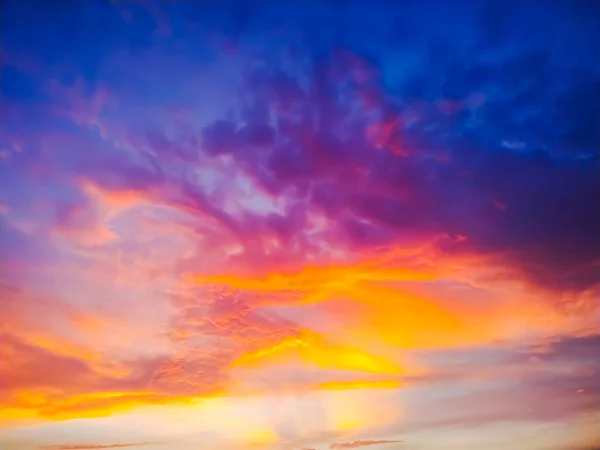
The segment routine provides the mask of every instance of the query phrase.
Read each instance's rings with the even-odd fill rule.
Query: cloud
[[[305,198],[304,207],[336,219],[333,235],[355,249],[395,242],[403,235],[444,234],[467,237],[462,241],[442,246],[443,250],[454,254],[467,252],[493,256],[499,265],[513,269],[534,283],[551,289],[582,290],[594,285],[599,245],[592,230],[600,218],[590,206],[600,193],[600,188],[589,161],[595,157],[560,159],[547,151],[488,151],[489,144],[476,135],[435,140],[414,130],[429,127],[447,127],[446,119],[428,105],[418,126],[394,125],[385,145],[378,142],[375,147],[365,138],[375,126],[386,127],[407,120],[407,107],[392,98],[380,100],[377,109],[381,118],[372,119],[337,101],[340,88],[336,75],[346,64],[334,56],[328,61],[314,61],[313,72],[308,72],[310,88],[300,89],[299,77],[275,70],[258,72],[248,82],[247,99],[267,110],[277,105],[280,97],[294,91],[294,119],[287,117],[292,105],[276,106],[278,127],[273,144],[267,150],[258,150],[233,121],[218,121],[206,128],[203,136],[206,147],[229,155],[271,195]],[[480,118],[482,130],[494,134],[499,126]],[[447,85],[458,81],[465,72],[458,69],[448,75]],[[453,126],[463,127],[473,111],[463,116],[452,114],[457,122]],[[513,72],[513,61],[499,62],[499,71]],[[532,62],[519,71],[539,70],[540,65]],[[409,155],[400,155],[390,147],[401,145]],[[365,88],[353,85],[351,95],[359,95]],[[535,56],[523,55],[516,59],[529,62]],[[262,88],[274,95],[259,97]],[[292,233],[302,233],[301,222]],[[506,206],[499,210],[493,206],[499,202]],[[504,173],[515,174],[509,182]],[[493,106],[479,106],[484,112]],[[569,80],[555,79],[561,85]],[[548,145],[560,147],[560,141]],[[250,124],[250,115],[243,119]],[[516,103],[514,107],[527,107]]]
[[[12,362],[3,366],[0,375],[3,381],[0,391],[4,410],[1,419],[7,421],[21,418],[67,418],[87,416],[91,417],[107,415],[117,410],[126,410],[143,403],[160,403],[171,398],[176,401],[174,394],[165,396],[146,391],[150,386],[139,382],[143,380],[123,378],[119,371],[104,373],[97,367],[76,357],[56,354],[42,347],[30,343],[12,334],[3,333],[0,348],[1,357]],[[64,373],[70,373],[75,378],[69,379],[64,377]],[[129,392],[124,391],[129,388]]]
[[[510,287],[510,295],[515,300],[495,296],[496,280],[477,279],[477,273],[488,269],[475,267],[480,260],[459,260],[440,256],[434,243],[415,248],[385,249],[357,258],[351,263],[312,265],[297,271],[288,270],[274,271],[267,274],[196,276],[192,279],[200,285],[211,285],[245,292],[261,306],[272,306],[286,304],[297,307],[325,303],[324,311],[335,301],[347,300],[345,306],[332,312],[332,316],[350,326],[355,336],[360,335],[363,343],[369,340],[368,329],[376,330],[380,338],[403,348],[429,348],[467,345],[514,337],[517,329],[540,333],[566,326],[565,316],[556,306],[556,299],[536,293],[536,299],[528,288]],[[442,280],[447,277],[464,280],[463,295],[449,295],[450,290],[444,289]],[[594,308],[591,295],[579,295],[579,309]],[[423,330],[417,317],[425,317],[432,324],[427,332]],[[465,299],[483,295],[489,296],[489,301],[476,303]],[[414,289],[418,285],[427,286],[434,287],[439,282],[439,289]],[[454,268],[462,264],[468,270]],[[342,339],[352,338],[347,332]],[[510,322],[511,332],[506,328]]]
[[[581,336],[564,336],[553,339],[530,350],[541,359],[548,361],[567,362],[565,361],[577,362],[588,361],[593,362],[594,358],[597,354],[600,343],[600,334],[590,334]]]
[[[510,2],[500,8],[492,2],[423,8],[414,2],[387,3],[271,2],[237,6],[176,3],[155,7],[114,2],[52,8],[11,0],[3,3],[3,68],[0,136],[1,358],[9,362],[0,369],[2,418],[70,419],[114,414],[148,405],[187,404],[224,394],[273,393],[375,391],[375,387],[421,389],[435,397],[435,389],[486,383],[479,392],[461,392],[462,409],[450,408],[447,398],[415,407],[412,426],[473,425],[510,419],[556,421],[597,407],[593,382],[599,368],[590,362],[596,338],[586,335],[597,312],[600,180],[597,174],[600,71],[596,6],[589,2],[551,3],[541,15],[535,3]],[[369,408],[354,412],[345,403],[333,427],[357,428],[385,420]],[[419,351],[423,367],[415,366],[405,353]],[[506,403],[506,398],[520,398],[530,409]],[[498,340],[510,349],[497,355]]]
[[[267,361],[284,361],[288,358],[298,358],[302,361],[315,364],[319,367],[371,373],[400,374],[403,370],[392,361],[385,358],[375,356],[361,350],[329,342],[325,337],[301,329],[297,337],[287,338],[270,347],[266,346],[261,347],[259,351],[246,353],[232,363],[234,367],[240,365],[244,366],[256,364],[263,364]]]
[[[600,387],[596,381],[600,373],[600,365],[592,355],[598,354],[595,346],[597,335],[551,338],[531,345],[503,344],[431,351],[418,351],[413,354],[415,364],[424,369],[422,373],[401,378],[405,389],[415,391],[414,399],[405,406],[411,410],[411,417],[392,430],[397,433],[422,430],[428,433],[435,433],[434,429],[472,430],[477,427],[494,426],[506,423],[561,423],[583,417],[593,417],[598,407]],[[444,396],[443,392],[453,392],[451,399]],[[520,398],[517,403],[506,400]]]
[[[364,447],[378,445],[397,443],[401,443],[404,441],[394,440],[358,440],[356,441],[340,443],[333,443],[328,447],[331,449],[347,449]]]
[[[86,444],[57,445],[39,446],[38,449],[41,450],[81,450],[104,449],[116,448],[135,447],[146,446],[150,445],[154,445],[157,443],[144,442],[140,443],[121,443],[100,445]]]
[[[443,234],[467,238],[441,247],[452,254],[474,253],[492,256],[496,264],[549,289],[582,291],[594,284],[599,243],[595,241],[597,214],[590,206],[600,193],[593,169],[595,135],[590,126],[564,111],[578,110],[592,121],[599,113],[589,98],[598,85],[595,68],[581,73],[574,58],[557,70],[552,70],[556,49],[535,38],[532,49],[516,49],[490,38],[510,20],[521,26],[532,19],[528,8],[514,7],[516,19],[496,19],[487,7],[473,10],[478,20],[465,41],[489,44],[497,56],[485,60],[486,49],[476,45],[468,51],[473,64],[464,68],[454,49],[461,45],[445,27],[441,32],[450,36],[443,44],[425,28],[420,32],[409,27],[412,41],[418,44],[426,65],[440,69],[423,71],[421,66],[410,66],[398,83],[399,96],[390,93],[385,81],[390,68],[381,59],[318,35],[319,47],[331,49],[331,57],[325,60],[308,41],[294,43],[307,58],[292,58],[293,69],[285,69],[275,50],[268,66],[246,75],[234,113],[214,120],[198,135],[175,113],[158,114],[166,130],[173,128],[178,132],[157,131],[137,121],[123,137],[113,115],[116,107],[102,98],[119,98],[123,87],[98,88],[89,96],[80,78],[65,98],[68,112],[94,107],[94,119],[106,130],[102,147],[136,147],[138,152],[125,155],[117,148],[94,149],[67,160],[68,149],[54,151],[46,171],[75,172],[111,191],[134,189],[154,199],[213,219],[243,240],[244,251],[252,254],[254,260],[266,258],[263,239],[273,239],[288,252],[298,245],[296,264],[319,244],[306,236],[308,216],[319,213],[331,219],[327,235],[328,243],[351,250],[396,242],[405,236]],[[188,161],[207,163],[225,156],[232,158],[236,173],[254,181],[267,199],[274,196],[289,205],[286,212],[265,216],[226,213],[221,200],[189,181]],[[489,151],[508,139],[521,141],[527,150]],[[353,105],[370,95],[370,112],[357,112]],[[500,98],[492,92],[516,83],[521,87]],[[566,7],[565,16],[579,19],[582,11]],[[261,15],[256,11],[245,19],[252,23]],[[95,138],[84,145],[90,149],[100,145]],[[545,83],[527,84],[528,79],[543,79]],[[309,12],[300,7],[299,21]],[[352,30],[351,15],[343,17]],[[535,20],[536,25],[551,35],[544,25]],[[561,32],[575,40],[569,28]],[[510,181],[500,173],[514,174]],[[549,128],[546,123],[561,123]]]

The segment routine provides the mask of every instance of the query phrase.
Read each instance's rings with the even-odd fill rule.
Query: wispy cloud
[[[140,443],[128,443],[102,444],[95,445],[91,444],[79,444],[59,445],[39,446],[38,449],[41,450],[84,450],[107,449],[118,448],[137,447],[155,445],[158,443],[145,442]]]
[[[359,440],[355,441],[338,443],[333,443],[330,445],[330,449],[351,449],[370,446],[388,444],[398,443],[402,443],[404,441],[394,440]]]

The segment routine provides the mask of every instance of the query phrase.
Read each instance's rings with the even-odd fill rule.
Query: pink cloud
[[[397,443],[401,443],[404,441],[394,440],[357,440],[357,441],[338,443],[333,443],[328,447],[331,449],[351,449],[370,446],[388,444]]]
[[[146,442],[140,443],[127,443],[105,444],[73,444],[53,445],[39,446],[37,450],[84,450],[107,449],[118,448],[137,447],[153,445],[156,445],[156,443]]]

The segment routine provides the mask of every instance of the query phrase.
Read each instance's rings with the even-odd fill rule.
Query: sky
[[[600,46],[600,3],[595,1],[339,0],[234,1],[2,0],[0,8],[0,445],[1,450],[82,450],[134,448],[142,450],[363,450],[590,450],[600,448]]]

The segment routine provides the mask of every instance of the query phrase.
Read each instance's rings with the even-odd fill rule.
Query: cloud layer
[[[199,432],[207,446],[265,445],[349,448],[402,441],[436,447],[422,430],[445,430],[453,437],[470,428],[477,449],[476,431],[517,421],[525,432],[540,424],[564,425],[565,445],[588,445],[574,436],[595,437],[586,427],[598,407],[597,364],[593,363],[598,336],[600,248],[599,106],[600,84],[598,5],[594,2],[432,2],[426,3],[295,2],[195,3],[114,2],[55,5],[48,2],[4,1],[1,15],[3,61],[0,110],[0,360],[0,420],[9,437],[51,420],[88,419],[82,433],[119,416],[161,425],[173,442]],[[108,448],[135,444],[77,447],[41,434],[31,448]],[[169,441],[131,431],[111,442]],[[207,426],[172,418],[194,410]],[[248,422],[224,424],[225,417],[254,417]],[[488,438],[498,444],[506,433],[489,431]],[[353,396],[351,405],[338,392]]]

